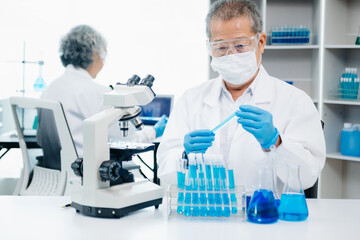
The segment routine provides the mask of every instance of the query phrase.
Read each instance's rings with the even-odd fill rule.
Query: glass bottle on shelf
[[[356,45],[360,45],[360,27],[359,25],[359,30],[357,35],[355,43]]]

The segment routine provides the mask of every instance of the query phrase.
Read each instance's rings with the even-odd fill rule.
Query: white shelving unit
[[[311,31],[310,44],[306,45],[285,46],[271,45],[269,40],[263,56],[263,65],[271,75],[286,81],[292,81],[293,85],[303,90],[312,98],[320,113],[325,124],[324,131],[327,149],[327,161],[319,180],[319,190],[318,197],[323,198],[360,198],[360,158],[340,155],[340,135],[344,122],[360,123],[360,99],[351,101],[342,99],[333,99],[330,93],[339,86],[339,78],[346,67],[357,67],[360,71],[360,46],[354,44],[360,21],[360,0],[263,0],[255,2],[261,9],[264,19],[264,30],[269,37],[272,27],[283,25],[308,25]]]
[[[360,158],[340,155],[340,135],[344,122],[360,123],[360,97],[356,100],[336,99],[331,96],[331,91],[339,87],[339,78],[346,67],[357,67],[360,74],[360,46],[354,44],[360,23],[360,0],[253,0],[259,7],[263,17],[264,25],[264,31],[268,36],[262,63],[270,75],[286,81],[292,81],[294,86],[304,90],[313,100],[318,109],[325,124],[324,132],[327,150],[327,160],[319,180],[319,187],[318,198],[360,198]],[[310,41],[309,45],[270,45],[270,33],[272,28],[280,25],[306,25],[311,29]],[[210,76],[215,76],[212,72]]]

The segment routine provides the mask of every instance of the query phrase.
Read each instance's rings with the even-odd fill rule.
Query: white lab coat
[[[83,154],[83,133],[82,128],[83,124],[83,120],[105,109],[103,96],[105,92],[112,90],[108,87],[94,82],[90,74],[85,70],[81,68],[76,68],[72,65],[68,65],[65,70],[64,74],[47,86],[41,97],[43,98],[56,100],[62,103],[64,110],[75,145],[80,156]],[[134,128],[130,128],[132,124],[129,124],[129,136],[126,140],[135,140],[139,142],[147,142],[151,143],[156,137],[156,131],[152,128],[145,128],[143,131],[135,132]],[[125,140],[121,137],[121,133],[117,122],[109,130],[109,139]]]
[[[278,79],[269,76],[262,65],[256,79],[256,87],[249,104],[268,111],[273,115],[273,122],[280,134],[282,141],[281,145],[276,149],[277,169],[277,183],[278,191],[282,188],[282,184],[286,178],[286,162],[291,162],[301,165],[300,180],[304,189],[311,187],[317,179],[325,163],[325,142],[320,120],[319,114],[312,101],[306,93]],[[159,177],[170,184],[176,184],[176,162],[181,156],[184,150],[183,143],[184,135],[197,129],[212,129],[228,116],[221,116],[221,110],[219,106],[219,98],[221,89],[222,79],[219,77],[187,91],[177,103],[170,116],[157,153],[157,157],[159,165]],[[255,188],[258,182],[256,178],[260,160],[265,158],[266,154],[262,149],[256,138],[239,125],[235,130],[229,149],[228,158],[224,160],[234,167],[235,181],[236,185],[243,185],[247,188]],[[212,146],[206,152],[221,154],[224,148],[221,146],[222,136],[218,131]]]

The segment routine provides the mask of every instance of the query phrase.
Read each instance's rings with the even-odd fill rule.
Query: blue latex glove
[[[243,105],[239,107],[239,111],[236,111],[236,116],[239,117],[237,121],[241,124],[244,129],[253,135],[257,139],[263,149],[270,149],[270,146],[275,145],[277,140],[279,136],[278,130],[274,127],[272,119],[272,114],[262,109],[249,105]]]
[[[156,132],[156,137],[158,137],[162,136],[166,126],[168,120],[166,115],[162,115],[161,119],[158,121],[157,122],[154,126],[154,128]]]
[[[195,153],[205,153],[207,149],[211,146],[215,138],[215,134],[210,130],[204,129],[202,130],[196,130],[189,133],[184,136],[184,146],[186,154],[188,154],[192,152]]]

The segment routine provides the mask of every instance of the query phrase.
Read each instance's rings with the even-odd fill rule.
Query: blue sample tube
[[[191,182],[189,174],[189,170],[186,170],[185,179],[185,200],[184,215],[186,216],[190,216],[191,214],[191,191],[192,189]]]
[[[179,190],[178,197],[178,204],[177,211],[179,214],[183,214],[184,210],[184,205],[183,207],[184,202],[184,198],[185,182],[185,172],[187,159],[181,159],[180,160],[177,167],[177,172],[178,190]]]
[[[231,206],[232,204],[231,210],[232,214],[236,214],[237,212],[237,201],[235,191],[235,187],[234,176],[233,169],[230,169],[229,167],[228,171],[229,187],[230,192],[231,192],[230,196],[231,202]]]
[[[216,212],[216,216],[221,217],[222,215],[222,200],[220,190],[220,171],[218,163],[216,162],[217,163],[213,164],[213,175],[214,181],[215,199],[215,203],[216,209],[215,207]]]
[[[200,206],[201,204],[200,211],[200,215],[203,216],[207,216],[207,210],[208,212],[207,205],[206,191],[205,178],[205,171],[204,166],[203,155],[201,154],[197,154],[197,162],[199,171],[199,182],[200,200]]]
[[[293,193],[295,194],[282,194],[281,196],[281,200],[278,211],[279,213],[279,217],[281,220],[290,221],[302,221],[308,218],[308,210],[304,194],[299,194]]]
[[[192,205],[193,203],[192,214],[194,216],[199,216],[200,211],[199,206],[198,184],[197,171],[197,166],[195,156],[192,154],[188,156],[189,158],[189,168],[190,182],[192,193]]]
[[[223,203],[224,205],[223,216],[228,217],[230,216],[230,202],[228,192],[227,181],[226,170],[223,161],[222,162],[220,166],[220,171],[221,187]]]
[[[212,171],[211,163],[212,163],[211,159],[209,158],[205,158],[205,165],[206,183],[206,187],[208,194],[208,199],[209,209],[209,213],[208,211],[209,216],[214,217],[215,215],[215,206],[214,208],[215,202],[213,190]]]

